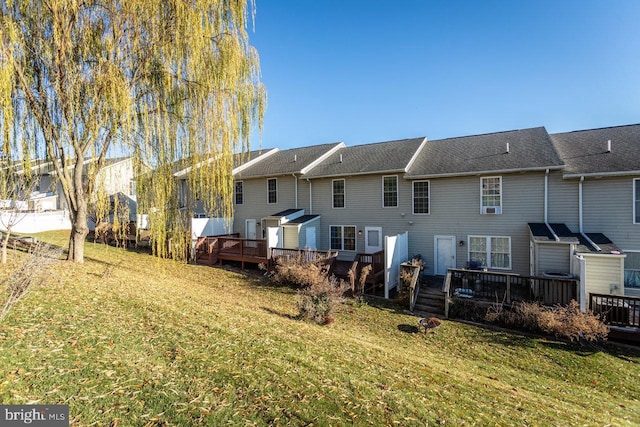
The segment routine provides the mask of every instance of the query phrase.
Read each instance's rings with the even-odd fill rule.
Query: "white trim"
[[[278,148],[274,148],[267,151],[255,158],[237,167],[232,170],[232,175],[234,175],[238,173],[260,161],[274,154],[280,150]]]
[[[267,204],[277,204],[278,202],[278,182],[277,178],[273,177],[274,178],[267,178]],[[269,199],[269,182],[270,180],[274,180],[276,184],[275,187],[275,202],[270,202]]]
[[[329,243],[328,247],[332,250],[344,251],[353,252],[357,252],[358,243],[357,242],[358,238],[357,233],[357,226],[353,225],[329,225],[329,233],[328,237],[329,239]],[[332,236],[331,235],[331,229],[334,227],[342,229],[341,240],[341,249],[332,248],[331,243]],[[344,246],[345,240],[345,235],[344,230],[346,227],[350,227],[354,229],[354,250],[348,249],[344,249],[345,245]]]
[[[300,170],[300,174],[303,175],[310,171],[316,166],[338,150],[347,146],[343,142],[339,142],[333,147],[308,165]]]
[[[424,137],[423,141],[422,142],[416,150],[404,169],[403,172],[407,173],[408,172],[420,153],[426,144],[427,142],[427,137]]]
[[[561,170],[566,166],[562,165],[563,166],[550,166],[538,167],[524,168],[510,169],[486,171],[453,172],[449,173],[435,174],[411,175],[406,175],[402,178],[409,180],[418,179],[425,179],[438,178],[451,177],[474,176],[479,176],[487,174],[504,174],[526,172],[543,172],[547,170]]]
[[[502,175],[494,175],[488,176],[480,177],[479,183],[480,187],[480,215],[486,215],[485,208],[499,208],[499,212],[497,209],[494,214],[502,214],[503,189],[502,180]],[[499,205],[491,205],[483,206],[483,180],[488,179],[494,179],[498,177],[499,183]]]
[[[412,207],[412,214],[415,215],[430,215],[431,211],[430,205],[431,199],[431,191],[430,180],[414,180],[416,181],[411,181],[412,195],[411,201]],[[415,211],[415,190],[414,185],[419,182],[426,182],[428,185],[428,204],[427,208],[428,212],[424,213],[425,212],[417,213]]]
[[[240,180],[241,181],[234,181],[234,205],[244,205],[244,181]],[[241,184],[242,190],[242,201],[241,203],[237,203],[237,184]]]
[[[399,206],[399,201],[400,197],[399,190],[399,179],[398,175],[383,175],[381,181],[382,189],[381,187],[382,193],[381,191],[382,199],[382,207],[383,209],[392,208],[398,208]],[[396,186],[396,192],[395,190],[396,198],[396,205],[394,206],[385,206],[385,190],[384,188],[385,178],[389,178],[391,177],[395,178]]]
[[[332,205],[332,209],[345,209],[346,207],[346,179],[344,178],[340,178],[336,179],[332,179],[331,184],[332,182],[332,199],[331,197]],[[334,188],[334,182],[336,182],[337,181],[343,181],[343,206],[341,207],[336,207],[334,201],[335,203],[334,195],[335,197]]]
[[[640,170],[625,171],[605,172],[584,173],[574,174],[563,174],[563,179],[573,179],[583,177],[596,177],[594,178],[605,177],[627,176],[634,175],[640,175]]]
[[[501,236],[479,235],[467,235],[467,261],[471,261],[470,255],[471,249],[470,238],[486,238],[486,248],[487,264],[485,267],[492,270],[512,270],[512,251],[511,236]],[[505,268],[506,267],[495,267],[491,266],[491,240],[495,238],[508,239],[509,245],[509,266]]]

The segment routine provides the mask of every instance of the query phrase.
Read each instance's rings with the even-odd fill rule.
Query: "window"
[[[383,176],[383,207],[398,207],[398,180],[397,176]]]
[[[235,190],[235,204],[238,205],[242,205],[244,200],[243,199],[243,181],[239,181],[235,183],[234,192]]]
[[[640,288],[640,252],[633,252],[625,251],[626,255],[624,262],[624,286],[634,288]]]
[[[330,246],[331,250],[341,250],[356,251],[356,226],[330,226]]]
[[[430,185],[429,181],[413,181],[413,214],[429,214],[430,203],[429,196],[429,187]]]
[[[511,270],[510,241],[510,237],[469,236],[469,261],[478,261],[484,268],[500,269]]]
[[[134,180],[130,180],[129,185],[129,195],[132,196],[136,196],[136,187],[137,189],[136,181]],[[39,189],[36,189],[36,191],[39,191]]]
[[[485,177],[481,178],[481,214],[487,214],[491,213],[496,214],[501,213],[501,177]]]
[[[332,180],[332,194],[333,208],[345,208],[345,179]]]
[[[640,224],[640,178],[638,178],[633,180],[634,184],[634,189],[633,187],[634,195],[634,203],[633,207],[634,211],[634,224]]]
[[[267,202],[270,204],[274,204],[277,203],[277,178],[267,179],[268,194],[268,198]]]

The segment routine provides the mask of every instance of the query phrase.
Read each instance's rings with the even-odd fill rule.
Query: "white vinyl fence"
[[[397,286],[399,281],[400,264],[408,260],[408,232],[406,232],[393,236],[385,236],[385,298],[389,298],[389,294],[390,290]]]

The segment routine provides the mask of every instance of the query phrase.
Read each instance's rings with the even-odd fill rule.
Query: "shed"
[[[317,231],[320,226],[320,215],[303,215],[299,217],[282,224],[282,233],[283,247],[295,249],[316,249],[317,235]]]

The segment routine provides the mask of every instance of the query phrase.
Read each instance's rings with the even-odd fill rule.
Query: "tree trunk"
[[[8,243],[11,231],[11,226],[8,226],[3,238],[2,242],[1,259],[1,263],[6,265],[7,261],[7,251]]]
[[[76,211],[70,210],[70,214],[72,226],[69,244],[69,251],[67,260],[79,263],[84,263],[84,245],[87,234],[88,235],[89,231],[87,223],[87,204],[82,202],[78,204],[78,210]]]

